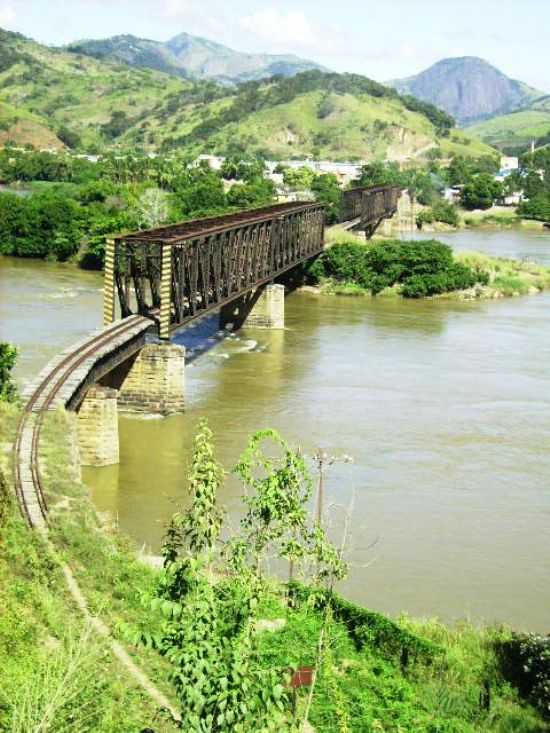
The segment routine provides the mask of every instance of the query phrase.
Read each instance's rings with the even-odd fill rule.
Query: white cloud
[[[14,6],[11,2],[2,2],[0,5],[0,26],[3,27],[11,28],[14,24],[16,20],[16,14]]]
[[[286,13],[275,8],[267,8],[241,18],[239,22],[242,29],[249,33],[258,40],[268,45],[270,50],[287,50],[291,47],[313,48],[317,43],[317,35],[303,12],[299,11],[290,11]]]
[[[224,0],[210,0],[209,13],[205,14],[205,7],[204,0],[162,0],[158,7],[161,16],[172,24],[172,36],[183,31],[198,35],[207,37],[220,42],[224,42],[227,30],[230,25]]]

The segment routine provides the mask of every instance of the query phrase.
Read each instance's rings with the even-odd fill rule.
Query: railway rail
[[[47,528],[48,507],[40,468],[39,453],[40,438],[45,414],[60,404],[66,405],[77,391],[96,362],[129,338],[151,327],[151,319],[140,316],[133,316],[94,333],[66,350],[50,363],[40,374],[36,382],[25,393],[27,400],[18,425],[14,447],[14,479],[15,491],[21,514],[31,528],[40,529]]]

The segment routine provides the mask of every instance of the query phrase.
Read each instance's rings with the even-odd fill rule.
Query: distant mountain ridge
[[[154,152],[180,150],[191,156],[206,152],[224,155],[251,155],[257,153],[271,159],[306,158],[338,160],[425,160],[426,156],[447,159],[457,154],[472,158],[493,154],[492,149],[454,128],[453,118],[431,105],[411,97],[402,97],[394,90],[362,76],[310,70],[289,77],[252,81],[245,85],[222,86],[211,80],[196,80],[44,46],[18,34],[0,30],[0,146],[8,141],[20,146],[30,144],[39,149],[68,147],[81,151],[125,150]]]
[[[419,74],[407,78],[389,81],[388,84],[402,93],[410,94],[424,101],[430,102],[450,114],[463,126],[528,107],[537,98],[543,96],[543,93],[519,81],[510,78],[483,59],[476,57],[460,57],[443,59]]]
[[[125,63],[131,66],[142,68],[149,68],[185,78],[200,80],[211,80],[224,84],[231,84],[271,77],[277,75],[287,77],[311,69],[325,70],[319,64],[293,55],[250,54],[237,51],[216,42],[186,33],[181,33],[166,42],[144,39],[131,35],[122,35],[100,40],[84,40],[73,43],[66,47],[68,51],[80,53],[99,59]]]

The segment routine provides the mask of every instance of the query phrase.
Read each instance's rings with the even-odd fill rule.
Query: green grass
[[[532,141],[550,134],[550,109],[534,107],[530,109],[496,117],[466,128],[467,133],[488,145],[501,147],[506,146],[528,146]]]
[[[175,729],[172,725],[113,658],[107,644],[90,630],[68,594],[59,565],[39,536],[25,527],[12,500],[5,509],[0,548],[0,730],[13,733],[48,730],[57,733],[137,733],[147,727],[168,733]],[[154,581],[153,572],[138,562],[132,549],[124,539],[101,528],[84,489],[76,478],[67,436],[70,426],[64,413],[51,415],[45,425],[43,458],[48,499],[52,509],[52,538],[59,555],[68,561],[83,588],[93,610],[110,623],[115,632],[117,621],[133,621],[144,616],[140,595],[148,590]],[[133,650],[136,660],[161,688],[170,690],[166,680],[166,665],[153,653]],[[0,403],[0,448],[7,448],[13,439],[18,413],[17,408]],[[5,476],[10,476],[10,455],[3,449],[0,467]],[[49,716],[55,716],[51,727],[39,728]]]
[[[503,295],[526,294],[531,288],[541,291],[550,288],[550,268],[533,262],[513,260],[502,258],[496,258],[476,252],[460,252],[455,255],[457,260],[470,267],[477,272],[486,272],[489,276],[489,284],[491,288],[501,291]]]
[[[492,643],[509,635],[505,630],[480,630],[468,625],[449,628],[438,622],[404,618],[394,621],[338,598],[327,626],[327,641],[309,719],[318,733],[382,731],[392,733],[542,733],[546,728],[535,711],[520,701],[515,690],[502,680]],[[0,552],[0,731],[23,733],[41,730],[45,720],[52,719],[51,733],[138,733],[147,727],[158,733],[169,733],[174,729],[112,659],[109,648],[87,628],[68,595],[59,566],[38,535],[28,530],[20,519],[12,502],[0,491],[0,517],[3,522]],[[42,457],[47,494],[51,509],[51,536],[57,552],[71,567],[93,611],[110,624],[116,636],[121,622],[153,629],[156,622],[143,602],[155,584],[156,572],[137,561],[133,546],[115,530],[101,525],[75,472],[76,467],[68,439],[74,417],[60,412],[49,415],[44,428]],[[290,611],[281,585],[275,584],[262,605],[262,618],[287,620],[278,631],[262,631],[259,636],[259,666],[291,668],[313,665],[323,619],[322,608],[308,589],[299,585]],[[0,467],[9,476],[9,448],[18,418],[18,408],[0,403]],[[137,662],[168,693],[166,664],[153,651],[132,650]],[[480,706],[480,695],[488,684],[491,690],[491,709]],[[297,695],[297,710],[304,712],[307,687]]]
[[[437,622],[402,619],[386,632],[386,640],[394,633],[398,640],[404,632],[434,651],[415,657],[410,655],[405,666],[401,652],[393,653],[377,645],[375,636],[366,635],[366,643],[358,645],[344,622],[334,619],[328,623],[326,652],[317,682],[310,719],[315,729],[323,733],[382,731],[389,733],[511,733],[515,731],[542,733],[546,728],[537,713],[521,703],[516,692],[501,678],[493,646],[494,640],[508,636],[506,631],[480,630],[466,623],[451,629]],[[305,602],[290,614],[279,600],[279,611],[272,604],[266,616],[286,618],[286,625],[279,631],[262,633],[260,638],[261,662],[264,667],[278,666],[296,668],[315,665],[315,650],[323,622],[321,614]],[[486,685],[491,689],[491,709],[487,710],[479,703]],[[303,711],[307,688],[298,693],[297,708]],[[369,616],[376,624],[376,613]]]

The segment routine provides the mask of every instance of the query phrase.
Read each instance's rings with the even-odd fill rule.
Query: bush
[[[534,195],[529,201],[525,201],[521,203],[517,211],[518,215],[524,218],[545,221],[550,221],[550,193],[544,192]]]
[[[477,273],[468,266],[454,261],[451,248],[447,245],[433,240],[416,242],[387,241],[368,246],[351,242],[337,244],[325,251],[309,269],[309,276],[317,281],[324,277],[331,278],[339,282],[354,283],[376,295],[385,288],[400,283],[403,287],[402,292],[405,297],[422,297],[470,287],[479,282],[488,283],[488,276],[483,273]]]
[[[480,209],[485,210],[491,208],[495,200],[501,198],[503,193],[502,186],[490,173],[481,173],[464,186],[461,195],[461,202],[464,207],[469,210]]]
[[[422,228],[422,224],[427,223],[439,222],[447,224],[454,227],[457,227],[459,223],[459,217],[456,207],[451,203],[444,200],[438,200],[430,208],[426,209],[419,214],[417,218],[417,224],[419,228]]]
[[[527,635],[515,635],[510,639],[500,643],[497,648],[504,676],[518,688],[519,692],[535,706],[545,718],[550,719],[550,636],[545,637],[532,634]]]
[[[0,401],[12,401],[16,398],[17,391],[12,379],[12,371],[15,365],[17,357],[17,349],[8,343],[0,342]]]

